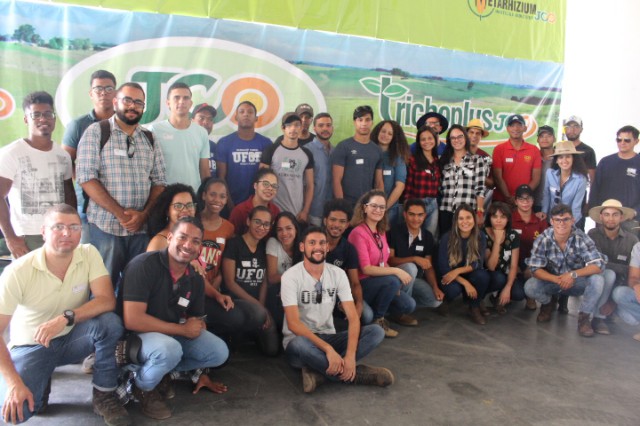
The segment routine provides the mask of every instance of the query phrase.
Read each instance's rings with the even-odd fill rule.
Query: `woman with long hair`
[[[276,216],[270,237],[267,242],[266,248],[267,258],[267,278],[268,284],[267,307],[278,326],[278,330],[282,329],[284,313],[280,296],[280,282],[282,274],[292,266],[302,260],[302,254],[299,249],[300,236],[301,236],[300,226],[295,217],[291,212],[283,211]]]
[[[359,276],[363,291],[363,298],[373,310],[373,322],[378,323],[385,331],[385,337],[396,337],[398,332],[390,328],[384,317],[387,313],[397,322],[404,325],[416,325],[417,321],[409,315],[415,310],[416,302],[404,291],[398,291],[405,287],[408,288],[412,281],[411,275],[399,268],[389,266],[388,261],[390,252],[385,233],[387,226],[386,204],[385,192],[378,190],[372,190],[362,195],[355,206],[351,224],[353,228],[347,240],[355,246],[358,253],[359,263]]]
[[[441,170],[437,155],[437,150],[439,135],[434,129],[425,125],[419,129],[416,138],[417,147],[408,164],[406,185],[404,195],[404,199],[412,199],[417,198],[422,199],[425,203],[427,217],[424,224],[434,237],[436,236],[438,221],[438,204],[437,199],[441,181]]]
[[[486,320],[480,309],[481,302],[484,298],[489,285],[490,279],[489,273],[483,269],[483,262],[486,246],[484,235],[477,226],[475,213],[473,208],[467,204],[461,204],[456,209],[453,215],[453,224],[450,232],[445,233],[440,241],[438,262],[439,270],[441,276],[440,287],[445,295],[445,302],[449,303],[462,293],[468,301],[472,321],[481,325],[486,324]]]
[[[393,226],[401,220],[401,205],[399,202],[404,190],[407,176],[407,169],[406,165],[409,158],[409,147],[403,129],[396,121],[390,120],[384,120],[376,125],[372,131],[370,137],[372,141],[380,147],[383,152],[383,177],[384,189],[387,199],[387,212],[389,223]]]
[[[280,346],[277,328],[270,314],[266,308],[267,284],[266,238],[272,225],[272,216],[270,210],[264,206],[257,206],[250,213],[246,221],[247,230],[243,235],[235,237],[228,242],[223,255],[223,264],[222,269],[225,289],[233,296],[235,306],[245,317],[246,330],[253,336],[257,338],[260,350],[267,356],[276,356]]]
[[[499,292],[499,296],[491,299],[497,313],[502,314],[506,313],[506,306],[511,300],[518,301],[525,299],[524,282],[518,274],[518,265],[520,246],[520,234],[512,228],[511,223],[512,212],[510,206],[503,202],[496,201],[490,205],[485,222],[484,232],[487,243],[485,254],[486,266],[492,278],[487,293]]]
[[[553,207],[558,204],[565,204],[571,206],[572,211],[577,227],[581,223],[584,229],[584,221],[582,213],[582,208],[586,193],[586,189],[588,185],[588,171],[584,162],[581,156],[583,152],[577,151],[571,141],[561,141],[556,144],[551,168],[547,170],[545,178],[542,203],[542,219],[546,218]]]
[[[159,195],[155,205],[149,217],[147,230],[150,240],[146,251],[153,251],[163,249],[168,246],[167,239],[170,230],[179,218],[188,216],[195,217],[197,212],[196,195],[191,186],[179,183],[175,183],[167,186],[163,192]]]
[[[484,220],[484,210],[485,182],[490,163],[478,155],[473,155],[470,150],[470,140],[464,127],[456,124],[451,126],[446,138],[446,148],[440,160],[440,165],[442,172],[441,195],[441,201],[438,227],[441,236],[452,228],[454,211],[462,204],[467,204],[477,215],[478,224]]]

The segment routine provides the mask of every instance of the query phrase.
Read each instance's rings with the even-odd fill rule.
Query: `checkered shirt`
[[[442,174],[441,193],[442,197],[440,210],[454,212],[457,207],[465,202],[476,209],[476,197],[484,196],[485,192],[485,181],[490,164],[487,159],[480,156],[467,153],[462,159],[458,166],[453,160],[444,166],[442,170]]]
[[[427,197],[433,198],[437,197],[441,179],[441,172],[437,160],[432,163],[425,169],[418,169],[415,158],[411,157],[407,167],[407,176],[404,194],[405,199],[418,198],[423,199]]]

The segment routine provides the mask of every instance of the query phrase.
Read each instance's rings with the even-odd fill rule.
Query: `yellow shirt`
[[[35,345],[34,336],[38,326],[62,314],[65,310],[78,308],[89,300],[90,290],[89,283],[98,278],[109,274],[99,253],[95,247],[89,244],[81,244],[74,250],[73,258],[62,281],[47,269],[44,248],[39,248],[12,262],[4,271],[0,277],[0,314],[12,316],[10,327],[10,347],[24,345]],[[55,337],[62,336],[70,332],[73,326],[68,326]]]

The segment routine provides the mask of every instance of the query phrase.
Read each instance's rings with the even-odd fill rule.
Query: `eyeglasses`
[[[47,120],[50,120],[55,118],[56,116],[55,112],[51,111],[45,111],[43,112],[37,111],[29,114],[32,120],[37,120],[43,118]]]
[[[620,137],[616,138],[616,142],[618,143],[622,143],[622,142],[626,143],[630,143],[634,140],[630,138],[618,138]]]
[[[186,207],[186,209],[193,210],[196,208],[196,204],[193,202],[184,203],[176,202],[178,203],[173,203],[171,206],[178,211],[183,211]]]
[[[104,94],[102,93],[108,94],[112,93],[115,89],[113,86],[96,86],[91,88],[92,92],[96,94]]]
[[[264,222],[258,219],[253,219],[252,221],[256,227],[265,229],[269,229],[271,227],[271,223],[266,221]]]
[[[131,136],[127,136],[127,152],[128,158],[133,158],[133,157],[135,153],[135,141],[133,137]]]
[[[122,97],[118,99],[125,105],[128,106],[135,105],[136,107],[143,108],[145,107],[145,102],[144,102],[140,100],[134,100],[133,98],[126,96]]]
[[[82,229],[82,225],[80,224],[65,225],[63,224],[55,224],[48,228],[52,231],[61,233],[62,232],[66,230],[67,230],[71,233],[76,233],[81,231]]]
[[[465,138],[464,134],[461,134],[457,136],[450,136],[450,138],[452,141],[455,140],[464,140]]]
[[[573,219],[572,217],[567,217],[565,218],[554,218],[550,219],[555,223],[560,224],[566,224],[570,223]]]
[[[257,181],[257,183],[260,183],[264,189],[273,188],[271,189],[277,190],[279,186],[278,184],[274,183],[270,183],[269,181],[265,180],[260,180],[262,181]]]
[[[322,303],[322,283],[321,281],[317,281],[315,285],[316,297],[315,302],[316,300],[316,304],[318,304]]]
[[[374,210],[379,210],[384,211],[386,210],[386,206],[385,205],[381,205],[370,203],[364,204]]]

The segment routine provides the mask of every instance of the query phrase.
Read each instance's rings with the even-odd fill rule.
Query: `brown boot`
[[[302,376],[303,388],[304,393],[310,393],[314,392],[317,386],[325,382],[325,377],[319,373],[307,367],[303,367],[301,371]]]
[[[175,389],[173,385],[173,381],[170,374],[166,374],[156,388],[160,394],[163,398],[165,400],[173,399],[175,396]]]
[[[551,318],[552,313],[555,307],[555,303],[553,299],[550,303],[545,304],[541,304],[539,315],[537,317],[537,322],[549,322]]]
[[[485,325],[486,323],[486,319],[484,315],[482,313],[479,307],[470,307],[470,313],[472,321],[477,324],[481,325]]]
[[[611,333],[609,328],[605,321],[605,319],[601,318],[593,318],[592,323],[592,327],[595,332],[596,333],[606,335],[610,335]]]
[[[140,402],[143,414],[153,419],[162,420],[171,417],[171,412],[168,406],[164,402],[161,396],[156,388],[149,391],[142,391],[136,386],[134,386],[133,393],[136,399]]]
[[[354,381],[355,384],[362,385],[370,385],[384,387],[391,385],[394,381],[394,377],[392,373],[389,369],[381,367],[374,367],[361,364],[356,366],[356,375]]]
[[[97,415],[101,416],[106,424],[110,426],[127,426],[132,423],[126,410],[117,399],[113,391],[102,392],[94,387],[93,390],[93,410]]]
[[[591,325],[590,314],[586,313],[580,312],[578,318],[578,330],[579,334],[583,337],[591,337],[594,335],[594,331]]]

